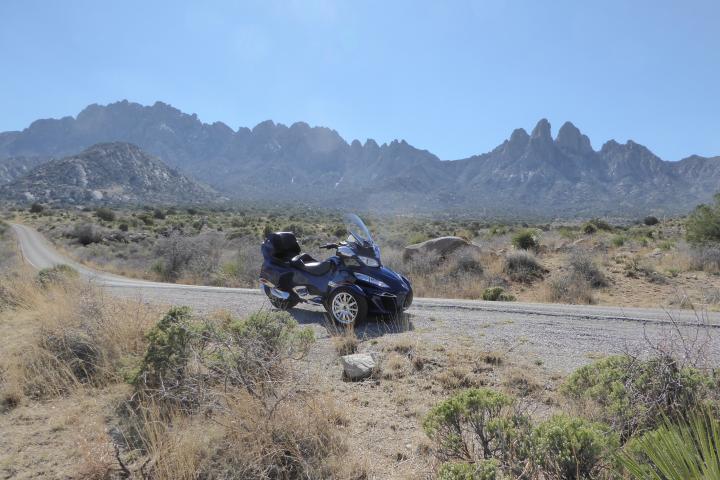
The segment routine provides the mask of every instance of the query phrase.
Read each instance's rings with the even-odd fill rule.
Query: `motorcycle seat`
[[[321,261],[316,260],[307,253],[303,253],[292,258],[291,265],[312,275],[323,275],[329,272],[332,268],[333,262],[329,260]]]

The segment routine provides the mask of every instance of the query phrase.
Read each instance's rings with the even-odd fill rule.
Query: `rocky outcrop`
[[[460,237],[450,236],[445,236],[432,239],[417,244],[413,244],[405,247],[402,258],[406,261],[416,256],[431,258],[444,258],[460,250],[467,250],[479,253],[481,251],[480,247]]]
[[[220,196],[210,189],[169,168],[157,158],[148,155],[135,145],[117,142],[95,145],[79,154],[42,164],[24,176],[0,188],[0,197],[12,200],[65,204],[110,203],[159,204],[183,204],[208,203],[219,200]]]

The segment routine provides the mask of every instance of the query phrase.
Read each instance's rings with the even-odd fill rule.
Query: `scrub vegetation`
[[[513,298],[519,301],[717,309],[720,304],[720,236],[713,225],[720,224],[720,208],[717,203],[696,208],[687,218],[661,219],[650,216],[633,222],[598,220],[542,224],[499,223],[460,218],[382,217],[364,215],[381,248],[384,263],[411,278],[416,296],[483,299],[489,290],[503,288],[505,300]],[[66,210],[41,206],[7,213],[10,217],[37,227],[68,254],[89,266],[133,277],[172,282],[237,287],[256,287],[261,258],[259,246],[268,231],[295,231],[304,250],[319,258],[329,255],[318,246],[346,235],[338,212],[301,209],[263,210],[252,208],[164,208],[152,207],[125,209],[106,207],[84,210]],[[459,236],[479,247],[462,249],[441,257],[436,254],[404,255],[405,246],[441,236]]]
[[[695,336],[671,327],[664,341],[612,356],[588,355],[567,371],[515,351],[523,340],[507,345],[486,341],[483,332],[504,324],[474,324],[472,337],[445,338],[440,330],[389,326],[374,334],[299,323],[289,314],[268,309],[241,315],[225,312],[197,312],[181,306],[158,305],[116,297],[86,282],[70,267],[62,266],[36,272],[24,267],[7,225],[0,222],[0,432],[0,473],[7,478],[290,479],[567,479],[712,478],[718,470],[718,373],[715,354],[707,351],[708,326],[699,321]],[[462,295],[494,301],[541,298],[562,301],[611,302],[618,287],[663,291],[692,276],[712,286],[718,259],[713,242],[690,243],[684,219],[608,227],[593,221],[596,230],[589,235],[582,224],[537,226],[487,225],[458,220],[424,223],[416,219],[372,220],[386,261],[412,276],[420,292],[441,291],[441,276],[450,287],[471,283]],[[255,273],[239,268],[243,243],[253,258],[264,230],[301,230],[304,244],[312,246],[344,234],[335,216],[316,212],[313,222],[248,212],[117,210],[102,213],[45,209],[19,216],[37,226],[71,254],[92,264],[133,247],[152,268],[131,270],[136,275],[176,282],[234,278],[232,285],[252,285]],[[473,241],[481,248],[427,261],[403,260],[401,247],[419,234],[429,237],[455,233]],[[356,353],[371,353],[377,360],[377,370],[365,382],[344,381],[338,356]],[[513,235],[532,229],[539,242],[537,249],[513,247]],[[688,306],[720,301],[708,291],[687,294]],[[83,239],[101,239],[82,245],[75,231],[91,232]],[[669,469],[668,458],[683,465],[683,471]],[[129,264],[114,257],[117,272]],[[229,232],[246,228],[241,236]]]

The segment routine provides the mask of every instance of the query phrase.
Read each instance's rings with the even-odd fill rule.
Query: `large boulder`
[[[345,377],[350,380],[360,380],[369,377],[376,368],[376,362],[372,355],[365,353],[355,353],[357,354],[346,355],[341,357],[341,361],[343,366]]]
[[[480,252],[480,247],[460,237],[452,236],[445,236],[431,239],[421,243],[406,246],[403,253],[403,259],[408,260],[417,255],[424,256],[430,256],[444,258],[460,250],[466,249]]]

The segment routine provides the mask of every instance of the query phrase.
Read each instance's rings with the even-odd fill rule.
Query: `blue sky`
[[[334,128],[348,140],[373,138],[382,143],[398,137],[449,160],[493,149],[518,126],[530,130],[542,116],[552,121],[554,134],[565,120],[571,120],[590,137],[596,150],[609,138],[642,142],[664,159],[675,160],[691,154],[720,155],[720,1],[634,1],[331,1],[303,0],[243,2],[121,1],[67,1],[1,0],[0,5],[0,131],[24,129],[33,119],[74,115],[89,103],[107,103],[123,99],[149,104],[159,99],[209,122],[220,120],[234,128],[254,125],[267,118],[287,124],[301,120]]]

